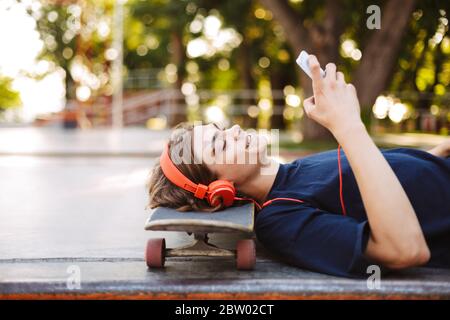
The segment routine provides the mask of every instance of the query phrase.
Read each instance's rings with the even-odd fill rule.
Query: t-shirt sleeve
[[[338,276],[353,277],[368,277],[367,267],[375,263],[369,261],[364,255],[370,232],[368,221],[359,222],[355,218],[335,214],[304,205],[300,205],[285,201],[279,201],[262,210],[256,217],[255,226],[255,231],[257,238],[267,249],[287,262],[296,266],[315,271]]]

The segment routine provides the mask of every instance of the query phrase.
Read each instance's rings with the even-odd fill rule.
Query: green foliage
[[[416,107],[428,107],[428,105],[439,100],[439,97],[445,94],[450,83],[450,40],[448,32],[448,14],[450,11],[450,3],[447,1],[438,2],[430,0],[418,1],[418,5],[414,13],[400,50],[397,67],[394,71],[394,75],[389,89],[393,91],[403,91],[416,92],[417,95],[413,97],[412,101]],[[418,102],[416,96],[429,98],[435,94],[433,100],[426,103]]]
[[[0,77],[0,113],[8,108],[15,107],[19,106],[21,103],[20,94],[12,89],[12,79],[3,77]]]
[[[174,48],[170,44],[174,33],[178,33],[182,35],[188,23],[192,21],[193,17],[186,12],[187,1],[151,0],[132,0],[127,3],[128,12],[125,22],[125,39],[124,62],[128,69],[151,68],[163,68],[168,64],[173,61]],[[140,45],[147,49],[143,52],[137,50]]]
[[[70,71],[70,68],[74,60],[82,61],[84,65],[88,67],[89,71],[97,76],[102,73],[108,74],[109,62],[105,57],[105,50],[111,46],[112,34],[111,30],[102,34],[99,27],[100,24],[109,26],[111,29],[114,0],[105,0],[101,1],[87,0],[82,2],[52,3],[48,3],[42,7],[42,13],[37,20],[37,27],[45,46],[40,58],[52,61],[58,66],[64,69],[66,74],[66,94],[67,98],[74,98],[74,88],[76,81]],[[100,89],[98,93],[102,93]]]
[[[448,89],[450,81],[450,50],[449,23],[450,1],[421,0],[416,2],[416,7],[410,19],[404,36],[400,45],[397,60],[392,69],[392,77],[384,91],[398,93],[403,102],[414,108],[427,109],[433,104],[449,108],[449,93]],[[342,0],[343,8],[348,10],[343,11],[342,22],[346,26],[340,40],[349,39],[355,41],[357,47],[361,49],[364,56],[364,48],[370,39],[371,31],[364,26],[367,15],[365,11],[368,5],[375,4],[382,8],[387,1],[364,1]],[[340,56],[342,61],[338,61],[339,67],[344,70],[347,80],[360,62]]]
[[[297,54],[288,44],[286,33],[270,12],[255,0],[238,0],[228,1],[206,0],[128,0],[125,6],[124,47],[124,62],[127,70],[147,68],[162,69],[172,63],[177,67],[178,81],[193,81],[199,89],[218,89],[257,88],[262,79],[270,79],[274,88],[281,88],[287,84],[298,86],[298,69],[294,62]],[[400,47],[398,60],[392,71],[392,81],[387,89],[391,91],[407,91],[419,94],[426,93],[441,96],[447,94],[450,81],[450,38],[448,34],[448,15],[450,8],[450,1],[417,0],[417,6]],[[110,61],[105,60],[105,50],[111,46],[112,32],[105,38],[93,31],[81,36],[81,29],[75,30],[70,40],[66,37],[70,22],[74,20],[74,13],[69,8],[72,2],[45,5],[43,15],[38,21],[38,28],[47,45],[43,57],[54,61],[65,69],[68,75],[67,82],[74,82],[68,71],[75,56],[81,57],[91,70],[102,67],[101,73],[108,70]],[[224,28],[233,28],[241,37],[240,45],[230,51],[218,51],[212,56],[189,57],[186,52],[189,42],[202,36],[202,32],[194,32],[189,28],[197,16],[203,19],[210,15],[218,16]],[[341,20],[340,41],[352,40],[363,53],[372,32],[365,27],[367,17],[366,8],[370,5],[378,5],[383,8],[386,1],[378,0],[341,0],[339,8],[335,13]],[[305,0],[296,2],[286,1],[299,17],[299,22],[309,30],[313,27],[324,28],[326,0]],[[104,17],[112,28],[114,0],[102,1],[87,0],[83,2],[82,28],[96,23]],[[343,56],[343,52],[336,62],[349,80],[351,75],[360,62],[351,58]],[[187,70],[190,62],[199,67],[193,74]],[[227,60],[229,68],[217,68],[220,60]],[[270,66],[261,66],[261,57],[268,58]],[[57,19],[51,22],[48,15],[52,12],[57,12]],[[52,45],[51,37],[57,45]]]

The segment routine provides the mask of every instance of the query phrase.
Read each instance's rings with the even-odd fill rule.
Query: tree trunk
[[[410,17],[415,7],[416,0],[391,0],[386,3],[382,10],[381,29],[375,30],[369,39],[363,51],[363,56],[360,65],[356,70],[353,79],[354,84],[357,89],[360,102],[362,108],[370,108],[373,104],[380,93],[385,90],[392,76],[393,70],[398,57],[398,53],[401,45],[402,38],[408,25]]]
[[[177,79],[175,83],[175,89],[181,92],[181,88],[185,75],[184,65],[186,60],[185,53],[185,49],[182,40],[182,30],[174,30],[171,35],[172,55],[172,59],[173,63],[177,66]],[[172,115],[169,125],[173,126],[181,122],[186,121],[187,117],[187,113],[186,106],[183,101],[178,101],[178,99],[175,99],[171,102],[176,104],[176,108],[172,108],[176,113]]]
[[[340,36],[343,32],[342,15],[343,9],[341,0],[327,0],[325,6],[325,19],[322,25],[314,25],[309,28],[309,34],[311,35],[312,49],[311,53],[315,54],[323,67],[324,69],[326,64],[332,62],[337,64],[340,58],[339,54]],[[333,139],[331,132],[306,116],[304,116],[302,120],[303,133],[306,140],[328,140]],[[305,97],[309,97],[313,94],[312,89],[312,81],[302,70],[300,79]]]
[[[238,52],[239,59],[238,60],[238,69],[242,80],[244,89],[253,91],[256,90],[256,85],[252,73],[252,69],[249,46],[246,39],[244,39],[239,47]],[[252,118],[249,116],[243,115],[243,119],[242,123],[244,128],[256,128],[257,122],[257,118]],[[247,97],[242,99],[238,104],[246,106],[255,105],[257,104],[255,97]]]
[[[324,26],[313,25],[306,29],[302,23],[301,19],[285,0],[276,1],[270,0],[259,0],[265,7],[271,10],[274,16],[281,25],[285,31],[286,37],[294,52],[298,54],[301,50],[305,50],[316,55],[323,65],[330,61],[337,61],[339,45],[339,37],[342,31],[341,18],[341,2],[337,0],[328,0],[325,7],[326,15]],[[301,119],[304,138],[309,140],[316,139],[330,139],[331,135],[329,131],[306,116]],[[302,88],[305,98],[312,95],[311,79],[302,72],[299,72],[299,82]]]
[[[270,10],[275,18],[280,24],[283,28],[285,32],[284,32],[289,43],[295,52],[300,52],[301,50],[310,48],[309,37],[307,31],[295,11],[290,6],[286,0],[260,0],[261,4]]]
[[[271,117],[271,129],[285,129],[285,125],[283,113],[285,105],[285,99],[278,93],[288,84],[287,77],[283,75],[282,70],[275,68],[270,72],[270,79],[273,101],[273,113]]]

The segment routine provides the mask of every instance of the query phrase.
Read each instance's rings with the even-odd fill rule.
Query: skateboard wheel
[[[149,239],[147,243],[146,251],[145,256],[146,263],[149,268],[162,268],[164,267],[165,259],[165,249],[166,247],[164,238],[156,238],[154,239]]]
[[[238,270],[253,270],[256,263],[256,253],[255,244],[254,240],[250,239],[242,239],[237,242],[236,249],[236,266]]]

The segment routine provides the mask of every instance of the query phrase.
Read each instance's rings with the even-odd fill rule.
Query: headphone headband
[[[173,163],[169,155],[169,144],[166,144],[160,159],[160,166],[165,176],[173,183],[179,187],[194,194],[195,197],[201,199],[206,199],[209,204],[214,207],[221,204],[226,207],[231,206],[234,201],[236,193],[233,183],[225,180],[218,180],[211,182],[208,186],[201,184],[197,184],[188,179]]]
[[[202,184],[197,184],[193,182],[189,179],[181,172],[178,169],[173,163],[169,155],[169,144],[165,144],[163,152],[160,158],[160,165],[163,172],[166,177],[173,183],[181,188],[194,193],[194,196],[198,198],[203,199],[207,193],[208,187]]]

